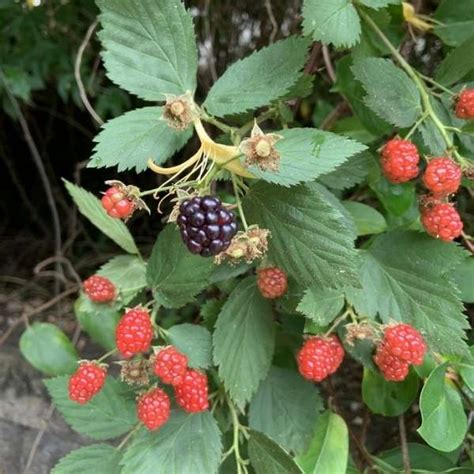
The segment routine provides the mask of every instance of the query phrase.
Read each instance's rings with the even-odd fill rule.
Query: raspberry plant
[[[87,278],[74,308],[80,327],[106,351],[98,360],[82,361],[66,335],[49,323],[35,323],[22,335],[21,348],[30,363],[52,377],[44,381],[59,411],[75,430],[99,442],[65,456],[53,472],[82,472],[94,459],[96,472],[209,474],[214,472],[269,473],[427,472],[435,462],[446,472],[472,472],[472,437],[468,434],[474,402],[474,354],[468,340],[469,325],[462,303],[473,303],[472,240],[456,208],[458,199],[472,195],[473,126],[472,39],[462,28],[463,14],[453,2],[443,1],[433,18],[417,15],[410,4],[394,0],[304,0],[301,31],[262,48],[234,64],[216,81],[203,101],[196,92],[198,60],[192,17],[180,0],[99,0],[103,64],[111,81],[149,104],[107,122],[98,133],[89,167],[111,167],[110,172],[130,170],[157,174],[157,187],[143,190],[130,183],[109,180],[101,197],[66,181],[66,187],[82,214],[124,251]],[[400,443],[390,451],[371,452],[360,442],[350,443],[353,428],[338,403],[333,381],[347,377],[346,365],[362,373],[362,400],[373,414],[400,418]],[[329,131],[298,125],[295,114],[298,104],[311,98],[317,89],[310,65],[323,47],[328,72],[335,68],[334,96],[344,99],[353,111]],[[438,35],[448,52],[431,77],[414,68],[401,51],[408,40],[426,33]],[[150,255],[138,247],[125,221],[145,217],[165,222]],[[404,420],[412,405],[419,408],[415,427],[407,444]],[[189,157],[173,158],[178,149]]]

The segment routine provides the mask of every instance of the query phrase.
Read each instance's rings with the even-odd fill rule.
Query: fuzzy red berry
[[[276,267],[269,267],[257,270],[257,285],[263,297],[270,299],[278,298],[286,293],[288,284],[287,281],[287,275],[280,269]]]
[[[464,89],[459,95],[456,104],[455,113],[458,118],[467,120],[474,119],[474,89]]]
[[[114,218],[125,219],[129,217],[133,213],[135,206],[133,200],[126,196],[126,194],[120,189],[116,187],[110,187],[104,194],[101,200],[103,208],[106,210],[108,215]]]
[[[310,338],[304,343],[297,356],[297,360],[299,371],[304,378],[317,382],[320,382],[336,371],[340,365],[344,356],[344,352],[340,343],[334,335],[329,338],[315,336]]]
[[[188,360],[187,356],[178,351],[173,345],[160,350],[155,357],[153,363],[153,372],[161,379],[163,383],[174,385],[180,384],[183,380],[188,368]]]
[[[446,157],[438,157],[430,160],[423,176],[423,183],[433,194],[442,196],[456,193],[459,188],[461,182],[462,174],[461,168],[451,159]]]
[[[419,172],[418,164],[420,159],[417,148],[411,141],[396,138],[387,142],[382,149],[381,154],[381,165],[384,176],[392,183],[403,183],[415,178]]]
[[[186,411],[190,413],[196,413],[204,411],[209,408],[208,397],[208,389],[207,376],[199,371],[188,369],[181,383],[175,386],[175,392],[176,402]]]
[[[155,388],[139,396],[137,403],[137,414],[140,421],[150,430],[156,430],[166,423],[168,421],[170,414],[170,400],[167,394],[161,388]]]
[[[68,391],[70,399],[80,404],[85,404],[91,400],[102,388],[105,382],[107,373],[104,367],[95,362],[82,362],[74,374],[69,379]]]
[[[446,241],[451,241],[460,236],[463,228],[463,224],[459,214],[452,204],[446,203],[438,203],[426,207],[421,210],[421,222],[427,233],[436,238]]]
[[[149,312],[142,307],[138,307],[129,310],[128,309],[117,325],[115,335],[117,348],[124,357],[129,358],[136,354],[146,352],[149,350],[153,336],[153,329]]]
[[[406,378],[409,372],[409,363],[394,355],[391,352],[385,343],[381,343],[377,348],[374,360],[381,372],[384,378],[388,381],[400,382]]]
[[[422,335],[411,325],[402,323],[390,326],[384,331],[384,342],[387,349],[394,355],[410,364],[419,365],[423,363],[424,356],[426,352],[426,344]]]
[[[116,288],[114,284],[107,278],[98,275],[94,275],[86,279],[83,283],[83,288],[85,293],[90,300],[97,303],[105,303],[110,302],[114,300],[116,295]]]

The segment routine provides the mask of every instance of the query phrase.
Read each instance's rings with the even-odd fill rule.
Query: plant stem
[[[231,449],[225,454],[227,455],[234,452],[237,469],[237,474],[246,474],[248,471],[246,467],[247,462],[241,457],[240,453],[239,438],[240,432],[244,427],[240,423],[238,419],[238,415],[234,405],[229,396],[226,393],[226,399],[232,419],[233,427],[233,443]]]
[[[408,140],[421,124],[428,116],[429,115],[425,112],[416,122],[412,127],[408,133],[404,138],[406,140]]]
[[[212,124],[218,128],[223,132],[232,134],[235,132],[235,128],[227,125],[219,120],[211,116],[210,116],[203,111],[201,109],[201,118],[208,123]]]
[[[346,310],[343,314],[336,319],[328,330],[324,335],[326,337],[327,337],[336,329],[338,325],[348,317],[351,313],[351,311],[350,310]]]
[[[110,356],[117,352],[117,349],[113,348],[115,349],[113,349],[102,356],[96,361],[100,363],[109,357]]]
[[[173,185],[161,187],[156,188],[139,193],[139,197],[141,197],[154,194],[158,192],[169,191],[175,188],[179,188],[180,186],[173,184]],[[195,180],[193,181],[189,181],[185,183],[186,187],[191,186],[192,186],[198,183],[199,182]]]
[[[126,435],[117,447],[117,450],[121,450],[127,443],[137,432],[141,426],[142,425],[138,424]]]
[[[430,83],[437,88],[447,93],[452,96],[453,96],[457,95],[452,91],[428,76],[424,75],[419,72],[418,73],[419,77],[420,77],[425,81]]]
[[[398,417],[399,421],[399,428],[401,444],[402,455],[403,459],[404,473],[407,474],[411,474],[411,469],[408,449],[407,442],[404,416],[403,414]]]
[[[237,205],[244,229],[246,230],[248,229],[248,225],[244,214],[240,197],[240,194],[236,179],[236,177],[234,173],[232,173],[232,180],[234,191],[235,196],[237,201]]]

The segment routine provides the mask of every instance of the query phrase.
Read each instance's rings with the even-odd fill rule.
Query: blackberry
[[[228,248],[232,239],[237,232],[237,225],[234,213],[225,209],[222,205],[221,201],[216,197],[210,196],[203,196],[186,200],[181,203],[177,222],[180,229],[182,238],[190,252],[206,257],[217,255]]]

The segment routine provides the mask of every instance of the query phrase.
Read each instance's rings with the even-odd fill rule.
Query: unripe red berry
[[[451,203],[437,203],[421,209],[421,222],[427,233],[436,238],[446,241],[451,241],[460,236],[463,228],[463,224],[459,214]]]
[[[178,351],[173,345],[159,350],[153,361],[153,371],[155,375],[159,377],[163,383],[174,385],[181,384],[188,369],[188,360],[187,356]]]
[[[81,362],[75,373],[70,377],[68,387],[69,398],[79,404],[85,404],[91,400],[102,388],[105,382],[107,373],[104,367],[95,362],[86,362]]]
[[[126,311],[116,327],[116,344],[119,351],[125,358],[129,358],[136,354],[146,352],[149,350],[154,333],[149,313],[145,308],[137,307]]]
[[[385,343],[381,343],[377,348],[374,360],[379,369],[386,380],[389,381],[399,382],[404,380],[407,376],[409,372],[409,363],[392,354]]]
[[[384,342],[386,349],[392,353],[395,356],[411,364],[418,365],[422,364],[427,347],[423,337],[413,326],[403,323],[390,326],[384,331]]]
[[[456,116],[461,119],[469,120],[474,119],[474,89],[464,89],[459,95],[456,103],[455,112]]]
[[[209,408],[208,397],[208,389],[207,376],[200,372],[192,369],[188,369],[181,383],[174,387],[175,391],[176,402],[186,411],[190,413],[196,413],[204,411]]]
[[[114,218],[125,219],[129,217],[133,212],[135,208],[135,204],[123,191],[116,187],[110,187],[104,194],[101,200],[103,208],[106,210],[108,215]]]
[[[170,414],[170,400],[167,394],[161,388],[155,388],[139,396],[137,403],[137,415],[139,420],[151,431],[156,430],[166,423],[168,421]]]
[[[91,301],[98,303],[105,303],[110,302],[114,300],[116,295],[116,287],[108,278],[97,275],[93,275],[87,279],[83,283],[83,288],[86,295]]]
[[[269,267],[257,270],[257,285],[263,297],[270,299],[278,298],[284,295],[287,290],[287,274],[277,267]]]
[[[438,157],[430,160],[423,176],[423,183],[433,194],[443,196],[457,192],[461,183],[462,173],[461,168],[452,159],[445,157]]]
[[[411,141],[394,138],[386,143],[382,149],[381,154],[381,165],[384,176],[392,183],[403,183],[415,178],[419,174],[418,164],[420,159],[417,148]]]

